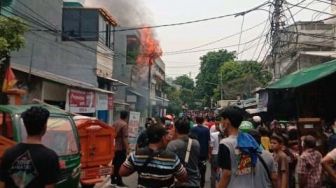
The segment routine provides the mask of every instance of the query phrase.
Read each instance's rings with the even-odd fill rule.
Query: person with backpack
[[[227,107],[221,114],[223,125],[228,132],[229,136],[223,139],[220,143],[218,157],[218,164],[222,171],[221,177],[219,183],[217,184],[217,188],[225,188],[248,187],[257,188],[262,187],[271,188],[273,179],[275,179],[275,164],[271,156],[262,150],[260,146],[260,142],[257,142],[251,135],[247,134],[247,122],[244,122],[244,126],[241,128],[246,132],[240,132],[239,129],[243,119],[243,112],[238,107]]]
[[[168,188],[175,187],[175,179],[181,182],[187,181],[187,173],[185,169],[177,155],[165,149],[167,144],[167,136],[168,132],[165,128],[159,125],[151,125],[147,130],[148,143],[149,143],[147,147],[138,149],[130,154],[126,160],[122,165],[119,171],[119,176],[128,176],[137,171],[138,177],[138,187],[143,188],[153,188],[166,187]]]
[[[189,121],[187,118],[179,118],[175,123],[175,131],[176,139],[169,142],[166,149],[171,152],[175,153],[179,158],[182,163],[185,167],[187,171],[188,176],[188,180],[185,182],[177,182],[176,188],[200,188],[200,175],[198,167],[200,151],[200,147],[199,142],[195,139],[190,138],[188,135],[190,130]]]

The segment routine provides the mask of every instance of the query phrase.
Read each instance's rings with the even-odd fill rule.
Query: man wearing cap
[[[147,135],[149,144],[148,147],[138,149],[137,151],[131,153],[131,154],[123,164],[118,172],[122,176],[128,176],[135,172],[139,173],[138,174],[138,187],[142,187],[146,188],[153,187],[165,187],[169,188],[175,186],[175,178],[179,181],[184,182],[187,178],[187,174],[186,170],[181,163],[177,155],[164,149],[166,148],[167,143],[166,139],[167,133],[166,129],[164,127],[157,125],[153,125],[147,128]]]

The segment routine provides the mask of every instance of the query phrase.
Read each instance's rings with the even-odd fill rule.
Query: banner
[[[93,113],[96,111],[95,104],[96,100],[95,99],[95,92],[93,91],[89,91],[73,89],[69,89],[67,104],[68,108],[69,106],[69,111],[75,113]]]
[[[108,110],[108,98],[107,94],[97,94],[97,100],[98,98],[97,103],[97,110]]]
[[[13,71],[12,71],[11,67],[8,67],[5,73],[2,89],[2,92],[5,92],[13,88],[17,81]]]
[[[133,151],[135,148],[136,140],[139,134],[140,118],[140,112],[130,111],[129,117],[128,132],[128,138],[130,145],[130,147]]]

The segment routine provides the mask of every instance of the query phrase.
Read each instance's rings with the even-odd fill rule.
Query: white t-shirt
[[[216,132],[212,132],[210,135],[210,145],[213,149],[212,148],[212,153],[213,155],[217,155],[218,154],[219,146],[219,134],[220,132],[218,131]]]
[[[336,148],[334,149],[327,154],[327,156],[328,156],[332,159],[333,159],[334,162],[336,162]]]

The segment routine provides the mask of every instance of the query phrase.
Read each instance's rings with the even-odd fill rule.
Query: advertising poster
[[[135,148],[136,140],[139,133],[140,119],[140,112],[130,111],[129,119],[128,130],[129,141],[131,150],[134,150]]]
[[[91,91],[80,90],[76,89],[69,89],[68,94],[67,105],[69,111],[75,113],[94,113],[96,110],[95,101],[96,103],[95,96],[95,92]]]

